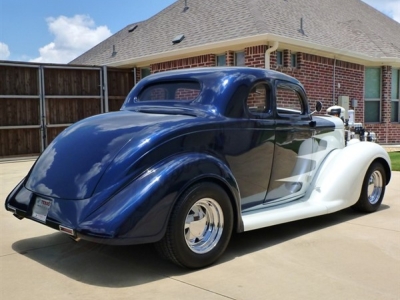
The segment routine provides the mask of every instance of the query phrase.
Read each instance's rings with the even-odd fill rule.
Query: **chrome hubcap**
[[[368,182],[368,199],[371,204],[374,204],[378,202],[380,198],[382,191],[383,182],[382,175],[379,171],[374,171],[371,175]]]
[[[219,204],[214,200],[210,198],[204,198],[197,201],[190,209],[186,217],[184,229],[184,234],[186,242],[190,250],[198,254],[203,254],[212,250],[218,243],[222,235],[224,223],[223,213]]]

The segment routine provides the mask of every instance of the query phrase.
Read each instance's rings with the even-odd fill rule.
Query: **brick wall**
[[[136,71],[136,79],[135,77],[136,81],[136,82],[140,82],[139,81],[141,78],[141,68],[137,68]]]
[[[176,91],[175,98],[175,99],[180,100],[193,100],[197,98],[200,93],[200,89],[194,89],[180,88]]]
[[[234,66],[234,52],[232,51],[227,51],[226,54],[226,65],[229,66]]]
[[[337,105],[337,100],[340,95],[349,96],[349,98],[358,100],[358,104],[357,108],[349,107],[355,110],[356,122],[364,123],[364,75],[365,69],[363,65],[356,64],[305,53],[296,53],[297,63],[296,67],[291,67],[291,51],[287,49],[283,49],[283,66],[276,65],[276,52],[271,53],[270,58],[270,68],[292,76],[298,79],[305,87],[312,110],[315,106],[315,101],[322,101],[324,110],[333,105]],[[382,89],[382,122],[378,124],[369,123],[364,125],[367,130],[376,132],[380,143],[400,143],[400,123],[390,123],[390,112],[391,108],[390,97],[391,67],[382,67],[383,78]],[[208,66],[215,66],[216,60],[214,53],[200,56],[153,64],[151,66],[151,72],[155,73],[168,70]],[[247,66],[251,67],[264,68],[265,64],[265,52],[267,49],[267,45],[259,45],[245,48],[245,61]],[[234,66],[234,51],[226,51],[226,66]]]
[[[216,58],[215,54],[207,54],[209,55],[204,55],[193,57],[180,59],[172,61],[158,63],[150,65],[151,73],[156,73],[168,70],[172,70],[188,68],[201,67],[210,67],[216,65]]]
[[[337,105],[337,100],[340,95],[349,96],[349,98],[358,100],[358,106],[355,108],[350,106],[350,108],[355,110],[356,122],[363,123],[366,130],[376,132],[379,143],[392,144],[400,144],[400,123],[390,123],[391,109],[391,66],[384,66],[382,69],[382,123],[364,123],[364,75],[365,69],[363,65],[346,62],[304,53],[297,53],[297,67],[293,69],[290,65],[290,50],[284,50],[284,65],[279,67],[276,63],[276,52],[270,54],[271,69],[276,70],[297,78],[305,87],[312,109],[317,100],[322,101],[324,110],[332,105]]]
[[[297,78],[304,86],[307,92],[308,97],[310,101],[310,105],[314,105],[316,101],[322,101],[324,109],[337,104],[338,96],[345,95],[350,97],[350,99],[358,99],[358,106],[356,109],[356,117],[360,123],[363,119],[363,104],[360,100],[363,99],[364,73],[364,67],[360,65],[345,62],[319,56],[303,53],[297,53],[297,68],[290,67],[290,51],[284,50],[284,66],[277,66],[275,53],[271,53],[271,69],[276,70]]]
[[[265,51],[267,50],[267,46],[265,45],[259,45],[261,46],[257,46],[246,48],[245,49],[245,58],[246,66],[248,66],[260,68],[264,68],[265,66]]]

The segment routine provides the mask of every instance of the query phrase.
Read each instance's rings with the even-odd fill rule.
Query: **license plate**
[[[52,204],[52,200],[48,200],[41,198],[36,198],[35,204],[33,208],[32,217],[40,221],[44,222],[46,221],[49,210]]]

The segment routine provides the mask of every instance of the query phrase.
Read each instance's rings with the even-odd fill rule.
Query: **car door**
[[[272,86],[270,82],[259,82],[244,93],[241,102],[245,106],[233,107],[229,110],[229,114],[235,116],[237,121],[236,129],[229,132],[230,138],[226,138],[226,148],[230,150],[226,158],[238,184],[240,191],[242,212],[263,204],[269,184],[272,166],[274,150],[274,133],[275,123],[272,108]]]
[[[315,162],[309,158],[313,150],[313,141],[312,137],[314,133],[309,112],[305,93],[301,87],[295,84],[286,81],[276,80],[274,86],[274,96],[276,100],[273,108],[275,120],[275,138],[274,155],[268,191],[266,195],[265,202],[270,203],[279,203],[291,201],[299,198],[304,195],[311,181],[311,173],[315,166]]]

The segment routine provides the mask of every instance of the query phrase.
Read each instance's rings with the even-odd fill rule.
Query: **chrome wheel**
[[[218,243],[223,233],[224,221],[223,212],[220,205],[214,200],[210,198],[204,198],[197,201],[189,210],[187,214],[184,226],[184,234],[186,243],[190,250],[198,254],[203,254],[212,250]]]
[[[375,204],[376,203],[380,200],[382,192],[383,182],[382,174],[377,170],[375,170],[371,175],[369,178],[368,183],[368,200],[371,204]]]
[[[358,200],[352,207],[354,209],[359,211],[364,212],[370,213],[376,211],[380,206],[382,202],[385,192],[385,188],[387,183],[385,167],[379,162],[375,162],[370,165],[365,175],[361,190],[360,196]]]
[[[208,182],[200,182],[189,187],[179,198],[173,208],[165,235],[155,246],[162,256],[181,266],[194,269],[206,267],[216,261],[222,254],[228,245],[232,233],[234,229],[234,212],[230,198],[222,187],[214,183]]]

